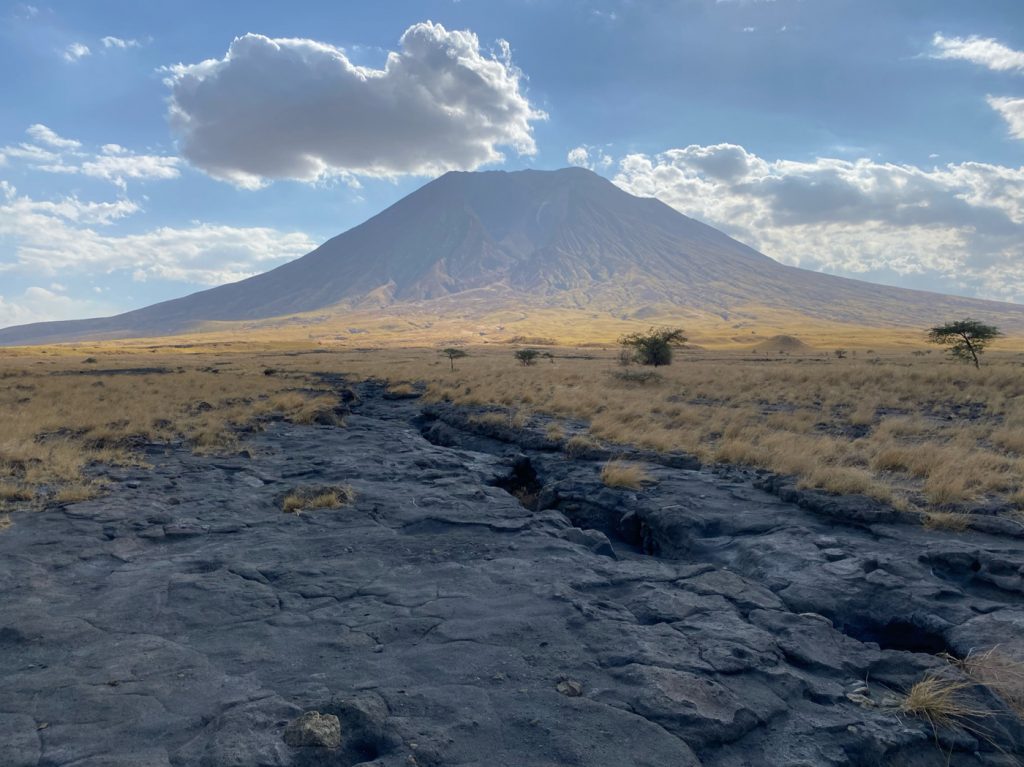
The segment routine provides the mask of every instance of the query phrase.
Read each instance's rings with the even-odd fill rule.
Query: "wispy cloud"
[[[74,63],[85,57],[90,55],[91,51],[89,47],[83,43],[75,42],[67,46],[63,53],[63,57],[67,62]]]
[[[985,38],[975,35],[967,37],[946,37],[939,32],[933,36],[931,58],[941,59],[960,60],[976,64],[997,72],[1017,72],[1024,73],[1024,51],[1015,50],[992,38]]]
[[[200,223],[185,228],[161,227],[140,233],[118,235],[107,231],[116,223],[140,210],[138,204],[129,200],[106,202],[87,202],[72,196],[51,200],[40,200],[21,195],[8,183],[0,181],[0,235],[14,242],[12,258],[0,260],[0,271],[17,272],[50,279],[64,275],[95,276],[118,272],[130,275],[136,280],[161,279],[213,286],[247,277],[312,250],[317,244],[302,232],[282,232],[268,227],[237,227]]]
[[[106,48],[114,48],[123,49],[141,47],[142,43],[135,39],[125,39],[112,36],[106,36],[101,39],[102,45]]]
[[[180,174],[181,159],[175,156],[139,154],[117,144],[104,144],[98,153],[82,151],[82,145],[80,141],[63,137],[44,124],[33,124],[25,131],[36,143],[25,143],[0,148],[0,157],[10,158],[23,161],[32,169],[50,173],[78,174],[107,181],[125,189],[129,180],[164,180],[177,178]]]
[[[81,142],[75,140],[62,137],[48,127],[42,124],[33,124],[25,131],[29,136],[37,142],[59,149],[73,150],[81,147]]]

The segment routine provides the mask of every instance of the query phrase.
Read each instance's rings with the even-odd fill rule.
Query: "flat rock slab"
[[[935,652],[998,644],[1010,653],[1022,652],[1021,546],[995,537],[938,533],[896,525],[850,527],[711,472],[655,465],[656,486],[639,493],[602,488],[599,461],[571,460],[545,446],[513,445],[446,427],[443,447],[426,440],[417,402],[382,399],[370,389],[345,428],[274,425],[247,440],[252,457],[202,458],[176,448],[150,448],[150,470],[117,470],[112,492],[102,499],[20,516],[0,541],[0,764],[30,767],[393,765],[638,766],[845,765],[1004,765],[1024,752],[1020,726],[993,697],[992,739],[945,736],[940,749],[929,727],[896,711],[886,699],[942,664]],[[295,486],[350,483],[357,499],[349,506],[284,515],[279,499]],[[529,510],[497,483],[526,457],[536,472],[548,508]],[[325,727],[294,729],[306,712],[317,712]]]

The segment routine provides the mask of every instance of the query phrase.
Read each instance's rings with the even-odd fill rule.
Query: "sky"
[[[148,0],[48,2],[0,4],[0,325],[114,314],[268,270],[365,220],[446,170],[589,167],[634,194],[654,196],[787,264],[898,286],[1024,303],[1024,2],[1013,0],[427,0],[420,2],[155,2]]]

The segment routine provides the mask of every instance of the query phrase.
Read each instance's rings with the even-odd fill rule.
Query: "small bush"
[[[522,349],[515,352],[515,358],[524,366],[532,366],[540,355],[539,351],[532,349]]]
[[[672,364],[673,347],[685,343],[687,339],[681,328],[652,328],[645,333],[634,333],[622,337],[619,342],[622,346],[631,350],[636,361],[643,365],[658,366]]]

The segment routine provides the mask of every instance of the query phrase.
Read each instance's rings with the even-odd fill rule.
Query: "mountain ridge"
[[[336,316],[355,310],[445,307],[458,306],[458,296],[489,295],[494,309],[503,306],[588,308],[621,316],[660,306],[658,313],[687,310],[722,316],[755,306],[783,308],[815,320],[873,326],[920,326],[963,314],[975,314],[1024,332],[1024,306],[877,285],[786,266],[657,200],[632,196],[603,177],[582,168],[554,170],[450,172],[424,185],[366,221],[330,239],[306,255],[260,275],[110,317],[23,325],[0,329],[0,345],[169,335],[199,330],[210,323],[245,322],[324,311]]]

